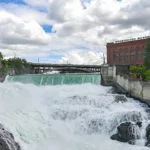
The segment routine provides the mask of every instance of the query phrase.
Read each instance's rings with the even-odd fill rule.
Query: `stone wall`
[[[144,102],[148,103],[150,106],[150,82],[135,81],[123,76],[117,75],[115,79],[114,80],[114,84],[117,84],[123,88],[127,93],[133,97],[137,98],[143,101]]]

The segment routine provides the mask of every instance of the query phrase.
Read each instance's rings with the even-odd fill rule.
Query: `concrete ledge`
[[[117,88],[120,87],[125,91],[127,91],[122,93],[126,93],[134,98],[141,100],[143,102],[148,103],[146,104],[150,105],[150,82],[135,81],[131,80],[128,78],[122,77],[124,76],[117,75],[115,80],[114,81],[114,86],[117,86]]]

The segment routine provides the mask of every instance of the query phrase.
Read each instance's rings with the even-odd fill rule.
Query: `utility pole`
[[[16,53],[14,48],[13,53],[13,57],[16,58]]]
[[[103,64],[105,64],[105,57],[103,52]]]

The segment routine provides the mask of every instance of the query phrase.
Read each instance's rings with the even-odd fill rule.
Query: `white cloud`
[[[99,65],[103,63],[104,62],[103,53],[99,52],[87,51],[89,52],[82,51],[78,49],[79,50],[75,50],[70,52],[63,57],[61,57],[63,58],[59,60],[59,63],[66,64],[66,63],[77,64],[85,64],[89,65],[87,64]]]
[[[7,54],[12,51],[17,47],[17,54],[21,56],[27,56],[32,55],[33,58],[34,54],[44,56],[48,55],[50,50],[54,50],[60,52],[62,49],[64,56],[60,62],[64,62],[67,60],[73,63],[97,63],[98,58],[94,56],[95,52],[93,50],[93,54],[88,50],[97,49],[105,53],[106,47],[106,43],[113,40],[123,39],[135,37],[148,35],[150,32],[149,25],[150,27],[150,21],[148,20],[150,12],[150,1],[144,0],[123,0],[120,2],[116,0],[23,0],[27,5],[12,4],[0,5],[1,10],[6,10],[3,13],[3,17],[0,13],[0,32],[3,36],[0,39],[0,46],[6,50]],[[40,25],[44,24],[53,26],[53,31],[56,31],[56,33],[46,34]],[[81,46],[89,48],[83,51],[78,49],[77,51],[72,51],[72,49],[76,49],[76,47],[81,47]],[[66,54],[65,56],[64,51]]]
[[[23,21],[19,18],[7,12],[3,11],[1,11],[0,14],[0,32],[2,36],[0,38],[1,42],[5,44],[25,44],[41,45],[46,44],[48,43],[50,39],[48,35],[46,34],[38,23],[34,21],[26,22]]]
[[[75,43],[79,45],[81,44],[85,45],[90,48],[97,48],[101,50],[106,50],[106,43],[113,40],[124,39],[133,37],[142,36],[149,32],[149,27],[148,16],[147,17],[149,9],[144,9],[150,7],[150,3],[145,0],[143,2],[139,0],[133,0],[132,2],[128,0],[123,0],[119,2],[115,0],[93,0],[89,3],[86,3],[86,9],[83,8],[79,0],[73,1],[75,0],[61,0],[59,1],[51,0],[49,10],[49,19],[52,19],[54,22],[54,28],[56,31],[57,40],[64,40],[69,42],[67,43],[74,45]],[[138,17],[141,9],[145,15]],[[135,9],[140,6],[139,10]]]
[[[49,0],[49,18],[57,22],[60,22],[73,21],[74,19],[77,20],[83,15],[83,8],[81,3],[80,0]]]
[[[47,13],[48,12],[43,11],[39,11],[38,9],[31,7],[30,7],[26,5],[22,5],[9,3],[10,4],[6,4],[0,5],[0,9],[4,11],[6,11],[12,14],[13,14],[18,17],[22,20],[26,22],[29,22],[33,20],[37,22],[42,25],[45,24],[52,24],[52,22],[53,21],[49,20]]]
[[[3,51],[5,55],[10,54],[12,54],[11,51],[13,52],[16,51],[16,53],[20,54],[24,53],[25,54],[30,50],[39,49],[43,47],[43,46],[47,46],[50,42],[51,41],[51,37],[45,33],[39,24],[35,21],[25,22],[19,18],[5,11],[0,11],[0,49]]]

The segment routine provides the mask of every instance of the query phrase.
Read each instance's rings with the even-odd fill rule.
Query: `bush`
[[[140,79],[141,81],[141,77],[143,80],[145,78],[144,74],[146,70],[147,69],[143,66],[145,65],[141,65],[137,66],[130,66],[130,76],[135,79]]]
[[[146,81],[150,80],[150,69],[146,71],[145,70],[144,77]]]

